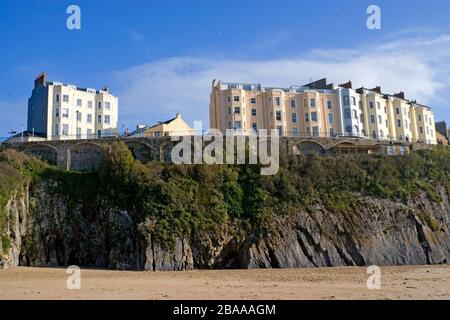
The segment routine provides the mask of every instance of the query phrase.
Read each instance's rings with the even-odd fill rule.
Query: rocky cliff
[[[179,166],[156,163],[144,165],[134,160],[126,145],[115,145],[98,173],[65,172],[15,152],[0,152],[0,267],[15,266],[57,266],[78,265],[82,267],[139,270],[179,270],[225,268],[282,268],[305,267],[425,264],[450,264],[450,153],[448,149],[424,152],[402,157],[368,156],[336,157],[281,157],[279,174],[271,177],[261,177],[256,166]]]
[[[95,209],[84,203],[72,203],[66,198],[51,192],[45,183],[31,193],[29,185],[23,190],[14,192],[5,208],[8,223],[4,228],[7,240],[1,252],[3,266],[65,266],[74,264],[86,267],[140,270],[186,270],[200,268],[281,268],[368,265],[445,264],[450,262],[450,204],[444,188],[439,187],[437,191],[442,201],[434,202],[424,193],[406,203],[355,195],[358,204],[345,213],[335,213],[318,204],[308,212],[303,210],[291,216],[278,218],[272,232],[264,231],[259,232],[249,231],[237,221],[228,221],[219,232],[203,234],[192,233],[189,238],[177,238],[174,244],[169,247],[154,239],[143,227],[145,223],[138,223],[129,212],[111,207],[106,200],[99,199],[100,206]]]

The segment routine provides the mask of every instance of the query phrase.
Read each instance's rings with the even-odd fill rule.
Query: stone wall
[[[17,143],[3,143],[3,148],[11,148],[36,157],[55,165],[64,170],[83,171],[93,171],[98,169],[103,158],[108,151],[111,144],[116,141],[123,141],[129,148],[136,159],[143,163],[154,161],[170,161],[171,149],[179,142],[171,141],[171,137],[147,137],[143,138],[112,138],[85,140],[47,141]],[[358,153],[386,153],[387,147],[392,145],[389,141],[381,141],[364,139],[344,138],[291,138],[281,137],[280,142],[280,150],[296,154],[311,154]],[[426,148],[431,146],[404,143],[393,145],[397,149],[401,147],[409,151]],[[204,146],[210,142],[203,142]]]

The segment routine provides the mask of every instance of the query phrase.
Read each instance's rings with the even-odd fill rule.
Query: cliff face
[[[450,206],[448,196],[444,188],[438,187],[436,191],[439,200],[431,200],[425,192],[405,203],[354,194],[355,201],[351,208],[342,213],[330,211],[319,203],[309,212],[301,210],[295,214],[277,218],[273,231],[251,231],[238,219],[230,220],[217,232],[204,232],[200,234],[193,230],[189,236],[179,238],[170,246],[157,241],[145,228],[145,222],[139,221],[134,213],[116,208],[105,199],[99,198],[94,202],[71,201],[70,197],[50,191],[55,187],[44,181],[31,190],[28,184],[14,193],[4,208],[3,237],[0,249],[0,266],[64,266],[75,264],[84,267],[141,270],[182,270],[212,268],[278,268],[365,265],[443,264],[450,263]]]

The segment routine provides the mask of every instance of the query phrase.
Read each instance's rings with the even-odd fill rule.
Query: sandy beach
[[[65,269],[29,268],[13,268],[0,270],[0,300],[9,299],[179,299],[219,299],[380,299],[450,299],[450,266],[408,266],[406,267],[381,267],[381,290],[368,290],[366,284],[368,276],[365,268],[352,267],[342,268],[249,270],[223,270],[176,272],[138,272],[99,270],[81,270],[81,290],[69,290],[66,286],[67,276]]]

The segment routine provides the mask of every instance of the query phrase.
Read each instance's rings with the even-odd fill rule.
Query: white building
[[[35,86],[28,101],[28,121],[27,130],[38,135],[43,135],[49,140],[72,139],[87,139],[114,136],[118,134],[118,98],[109,93],[106,87],[101,90],[86,88],[82,88],[72,85],[46,81],[46,74],[42,73],[35,81]]]

